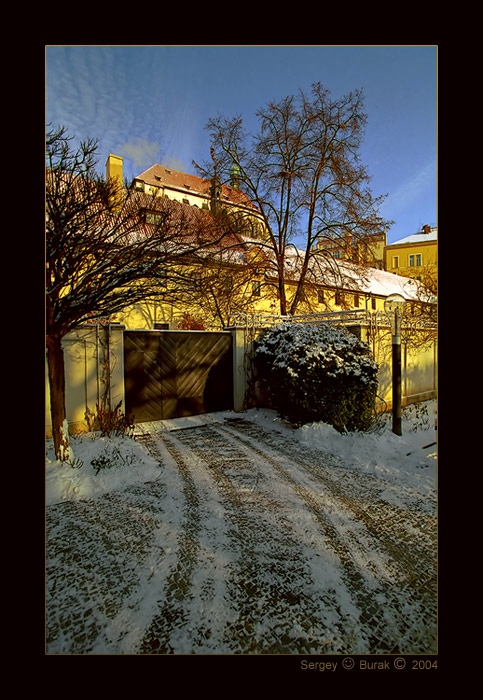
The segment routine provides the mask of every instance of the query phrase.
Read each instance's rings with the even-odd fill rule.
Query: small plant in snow
[[[87,409],[85,413],[85,417],[90,431],[100,431],[101,436],[119,436],[123,435],[132,436],[134,427],[132,419],[124,415],[121,410],[122,401],[117,404],[113,410],[102,407],[96,402],[96,414]]]
[[[404,409],[404,416],[413,423],[410,432],[417,432],[420,430],[429,430],[430,426],[430,421],[427,404],[417,402],[408,406]]]
[[[375,399],[377,390],[377,366],[370,354],[369,346],[344,329],[325,322],[314,326],[298,324],[283,324],[264,332],[255,349],[255,363],[261,376],[264,377],[275,408],[295,426],[310,422],[322,421],[332,425],[340,432],[347,430],[367,430],[373,421]]]
[[[94,469],[96,475],[98,475],[100,471],[113,468],[114,467],[131,466],[135,460],[134,455],[126,452],[122,453],[118,446],[110,442],[107,442],[104,451],[97,457],[91,460],[91,464]]]

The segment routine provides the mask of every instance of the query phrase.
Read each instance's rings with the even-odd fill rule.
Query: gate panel
[[[159,333],[137,331],[133,332],[124,331],[124,340],[125,393],[126,415],[134,415],[134,422],[144,422],[162,419],[161,382],[161,369],[159,364],[160,350],[160,338]]]
[[[233,379],[232,338],[230,333],[223,332],[167,331],[125,331],[125,380],[126,412],[134,417],[135,423],[193,415],[214,411],[229,410],[233,409]]]
[[[192,415],[221,410],[229,410],[233,407],[232,348],[231,334],[182,331],[171,331],[161,334],[161,376],[163,415],[164,419]]]

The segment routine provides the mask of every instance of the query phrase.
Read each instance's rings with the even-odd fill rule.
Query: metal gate
[[[232,338],[229,332],[179,331],[124,331],[124,365],[126,414],[133,417],[135,423],[194,415],[233,408],[233,371]]]

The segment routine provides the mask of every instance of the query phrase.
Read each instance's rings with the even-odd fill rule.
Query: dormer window
[[[155,226],[160,224],[162,220],[162,214],[156,212],[150,211],[145,211],[144,214],[144,219],[145,223],[151,225],[155,225]]]

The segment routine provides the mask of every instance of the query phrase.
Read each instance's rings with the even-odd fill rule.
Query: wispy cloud
[[[404,180],[394,191],[390,192],[382,207],[384,214],[392,218],[409,209],[416,204],[418,200],[433,192],[436,199],[437,167],[437,160],[433,159],[419,168],[414,174]]]
[[[119,149],[123,155],[131,159],[135,166],[139,168],[145,168],[155,163],[160,149],[159,143],[143,138],[135,137],[135,138],[119,146]]]

